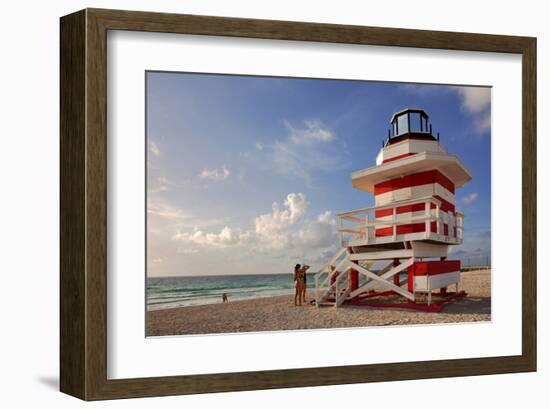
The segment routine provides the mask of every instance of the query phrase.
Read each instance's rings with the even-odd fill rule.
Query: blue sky
[[[490,159],[491,145],[490,122],[490,88],[352,81],[213,75],[181,73],[147,72],[148,213],[147,224],[148,250],[148,274],[152,276],[218,274],[285,273],[297,261],[319,266],[336,250],[335,215],[340,212],[374,205],[374,197],[351,187],[351,172],[373,165],[383,139],[387,136],[391,114],[407,107],[422,108],[428,112],[435,132],[440,132],[441,142],[450,153],[458,155],[473,174],[473,180],[457,191],[457,209],[465,213],[464,244],[453,249],[453,257],[474,263],[484,261],[490,254]]]

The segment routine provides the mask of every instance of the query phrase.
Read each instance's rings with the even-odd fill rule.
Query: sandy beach
[[[340,308],[324,307],[320,308],[307,304],[300,307],[294,307],[292,295],[261,298],[198,306],[181,307],[147,312],[147,336],[227,333],[261,331],[272,331],[306,329],[379,326],[485,321],[491,321],[491,269],[463,272],[459,289],[468,292],[468,297],[449,303],[441,313],[430,313],[396,309],[344,306]],[[308,295],[308,301],[315,296],[311,291]]]

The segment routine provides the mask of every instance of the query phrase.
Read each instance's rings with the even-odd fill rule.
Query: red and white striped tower
[[[392,115],[388,136],[376,158],[377,165],[352,173],[352,187],[373,194],[375,198],[375,206],[339,214],[341,250],[319,271],[317,279],[317,304],[333,303],[336,307],[346,302],[371,305],[375,296],[397,294],[406,297],[410,302],[399,306],[437,311],[451,298],[466,295],[457,291],[460,278],[460,260],[447,260],[448,246],[462,244],[463,214],[456,212],[455,191],[471,179],[471,174],[459,158],[448,153],[439,141],[439,134],[434,136],[427,112],[420,109],[406,109]],[[376,272],[368,270],[376,261],[389,261],[386,268]],[[447,293],[447,286],[456,284],[457,292]],[[425,303],[419,303],[420,294],[427,295]],[[439,302],[432,302],[432,293],[437,294]],[[325,274],[331,277],[326,286]],[[396,306],[394,302],[379,305]],[[406,281],[400,278],[407,272]],[[348,274],[339,274],[344,269]]]

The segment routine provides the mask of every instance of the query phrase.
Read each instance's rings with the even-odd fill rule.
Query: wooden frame
[[[60,389],[65,393],[89,400],[323,385],[536,371],[536,38],[522,37],[276,21],[95,9],[86,9],[61,18],[60,54],[61,58],[61,124],[60,175],[61,179],[60,324]],[[111,380],[107,379],[106,288],[107,183],[106,174],[107,60],[107,30],[125,30],[340,43],[508,53],[520,54],[522,58],[522,160],[523,205],[522,278],[522,355],[514,356],[317,368]]]

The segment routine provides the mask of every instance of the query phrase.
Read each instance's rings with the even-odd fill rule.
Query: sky
[[[484,263],[490,258],[491,238],[491,171],[490,88],[340,80],[239,76],[160,72],[146,72],[147,203],[147,275],[156,276],[288,273],[295,263],[308,263],[314,269],[325,263],[337,250],[336,213],[374,206],[374,196],[351,188],[351,172],[375,165],[375,158],[388,132],[390,119],[393,113],[408,107],[427,110],[434,132],[440,132],[440,142],[450,153],[458,156],[472,173],[473,179],[456,193],[456,210],[464,213],[464,244],[452,247],[450,258],[461,259],[463,263]]]

